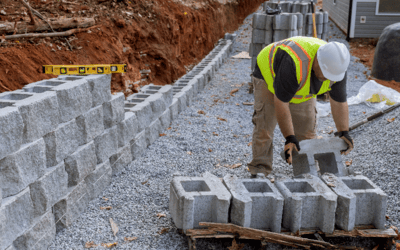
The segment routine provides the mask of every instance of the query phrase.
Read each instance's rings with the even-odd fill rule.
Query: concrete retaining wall
[[[111,182],[111,178],[144,152],[146,147],[155,141],[163,131],[206,85],[230,53],[234,36],[227,33],[228,40],[221,39],[218,44],[202,62],[172,86],[155,86],[151,84],[142,88],[141,92],[125,98],[123,93],[110,94],[111,75],[63,76],[26,85],[23,89],[0,94],[0,250],[8,249],[46,249],[55,237],[57,231],[70,226],[86,208],[90,200],[100,196],[103,191]]]

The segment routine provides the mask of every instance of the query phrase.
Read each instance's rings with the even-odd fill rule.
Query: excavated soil
[[[247,15],[255,11],[264,0],[116,0],[30,0],[31,6],[47,18],[95,17],[96,23],[95,27],[85,32],[77,33],[67,38],[72,47],[71,52],[64,37],[50,38],[26,38],[18,40],[7,40],[1,39],[4,34],[0,34],[0,92],[16,90],[31,82],[54,77],[54,75],[46,75],[42,73],[42,65],[61,64],[69,65],[86,64],[100,64],[123,63],[127,64],[128,72],[124,74],[113,74],[112,91],[124,91],[126,95],[137,92],[139,87],[151,82],[160,85],[170,84],[184,74],[189,69],[199,62],[214,46],[217,41],[227,32],[231,32],[237,29]],[[30,22],[27,10],[20,2],[12,0],[1,0],[0,5],[0,22]]]

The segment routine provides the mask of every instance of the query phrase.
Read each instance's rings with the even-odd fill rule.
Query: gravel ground
[[[169,211],[169,188],[173,173],[178,172],[186,176],[199,176],[208,170],[220,178],[229,173],[244,178],[250,177],[246,165],[251,159],[251,137],[253,126],[251,122],[253,107],[244,105],[243,102],[253,102],[253,96],[248,93],[248,83],[251,79],[250,60],[244,59],[229,59],[219,70],[212,81],[204,91],[198,95],[192,105],[182,112],[162,137],[148,147],[143,156],[133,162],[114,178],[111,185],[101,196],[90,202],[88,209],[71,227],[58,233],[54,242],[48,249],[83,249],[86,242],[93,241],[97,244],[103,243],[118,242],[116,249],[188,249],[186,237],[178,233],[172,221]],[[392,225],[400,227],[399,213],[400,191],[397,185],[400,180],[398,149],[400,142],[399,120],[400,108],[350,133],[355,141],[355,148],[344,160],[352,159],[355,170],[360,171],[385,191],[388,195],[387,226]],[[361,63],[356,63],[353,56],[349,70],[348,97],[356,95],[359,89],[367,80],[363,72],[370,73]],[[292,169],[280,158],[279,153],[283,147],[284,139],[277,126],[274,141],[274,170],[271,176],[284,175],[293,176]],[[251,14],[237,32],[238,36],[232,54],[247,50],[251,40]],[[197,249],[227,249],[231,244],[231,240],[220,240],[209,239],[197,241]],[[367,116],[376,110],[364,104],[350,106],[350,123]],[[318,128],[318,135],[325,137],[334,136],[326,133],[335,128],[331,115],[319,119]],[[331,25],[330,39],[344,42],[344,35],[335,25]],[[342,243],[349,245],[361,244],[368,249],[376,246],[374,242],[365,240],[359,241],[349,239]],[[240,241],[245,244],[243,249],[261,249],[258,241]],[[112,233],[109,221],[111,217],[118,226],[120,230],[115,238]],[[280,245],[269,244],[266,249],[282,249]],[[137,237],[135,241],[128,242],[124,241],[124,237]],[[240,167],[233,169],[224,166],[241,163]],[[229,93],[235,88],[240,88],[232,97]],[[105,206],[111,206],[112,210],[99,210]],[[156,217],[157,213],[165,213],[166,217]],[[386,119],[398,117],[390,124]],[[205,115],[197,113],[204,110]],[[217,120],[223,117],[226,121]],[[162,230],[168,232],[159,234]],[[100,246],[94,249],[104,249]]]

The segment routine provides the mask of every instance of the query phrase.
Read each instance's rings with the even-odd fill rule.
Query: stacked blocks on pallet
[[[293,37],[298,35],[297,24],[297,15],[295,14],[287,13],[283,13],[279,15],[275,15],[273,25],[274,32],[273,41],[276,42],[280,41],[287,38]]]
[[[201,177],[185,177],[177,176],[172,180],[170,188],[170,199],[169,206],[170,212],[176,226],[186,232],[187,229],[199,228],[199,222],[207,222],[228,223],[228,213],[231,199],[231,195],[219,179],[215,176],[207,172]]]
[[[266,229],[275,232],[281,232],[281,224],[284,200],[282,196],[273,184],[267,179],[239,179],[233,175],[226,175],[223,179],[225,185],[232,195],[232,199],[230,213],[231,222],[240,226],[261,229]]]
[[[253,70],[256,63],[257,56],[263,48],[267,46],[273,42],[273,36],[274,34],[273,29],[274,15],[269,15],[257,13],[253,17],[252,25],[253,29],[252,34],[252,40],[249,49],[249,54],[252,59],[252,68]]]

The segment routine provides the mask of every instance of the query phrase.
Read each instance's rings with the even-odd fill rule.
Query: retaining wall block
[[[128,112],[132,112],[136,115],[138,126],[138,131],[141,131],[145,129],[151,122],[153,118],[153,115],[150,103],[144,100],[135,99],[131,99],[127,102],[125,102],[125,111]]]
[[[104,127],[107,129],[116,125],[124,119],[124,105],[125,97],[123,93],[119,92],[118,94],[112,95],[111,100],[107,102],[103,103]]]
[[[143,130],[136,135],[135,139],[130,142],[131,147],[132,159],[134,160],[138,158],[142,155],[144,151],[147,147],[146,132],[147,131]]]
[[[321,36],[321,39],[327,41],[328,37],[327,34],[329,33],[325,32],[327,33],[324,32]]]
[[[259,52],[260,53],[264,46],[264,44],[251,44],[252,49],[250,54],[248,54],[252,57],[254,57],[258,56]]]
[[[71,226],[74,221],[85,211],[89,200],[87,192],[87,187],[85,181],[83,181],[76,186],[69,188],[67,195],[63,197],[60,201],[55,204],[53,208],[53,213],[55,217],[56,225],[56,231],[58,232],[62,229]]]
[[[187,105],[187,100],[186,102],[187,96],[187,92],[185,91],[181,91],[183,92],[179,92],[173,96],[175,97],[173,98],[176,98],[178,102],[178,109],[179,107],[178,112],[180,113],[186,109]]]
[[[275,9],[278,7],[278,3],[276,2],[266,2],[265,1],[264,6],[269,6],[270,8]]]
[[[282,11],[283,12],[290,13],[292,9],[292,2],[286,1],[283,2],[283,0],[280,4]]]
[[[153,94],[146,98],[146,102],[147,100],[150,104],[152,109],[153,115],[153,120],[157,119],[166,109],[167,106],[166,105],[163,99],[163,95],[158,93],[154,94]]]
[[[28,228],[31,226],[33,219],[33,207],[30,195],[30,191],[29,187],[16,195],[3,199],[2,205],[0,208],[0,249],[3,250],[12,244],[12,242]]]
[[[98,165],[97,165],[95,170],[85,178],[86,185],[87,187],[87,191],[89,200],[92,200],[98,197],[103,191],[106,188],[110,185],[111,181],[112,171],[109,160],[108,160]]]
[[[141,88],[141,92],[145,94],[155,94],[157,93],[162,94],[163,98],[164,103],[165,101],[165,106],[168,107],[172,102],[173,94],[172,87],[171,85],[159,86],[155,85],[151,83],[151,84],[145,86]]]
[[[134,138],[138,131],[138,120],[136,116],[133,112],[126,112],[125,115],[125,119],[122,121],[117,125],[118,137],[118,147],[122,147],[129,144],[130,141]]]
[[[322,35],[323,31],[323,24],[317,24],[316,27],[317,33],[318,35]]]
[[[281,228],[283,208],[284,200],[282,196],[273,184],[267,179],[239,179],[234,175],[226,175],[223,179],[225,185],[233,196],[230,214],[231,222],[240,226],[261,229],[267,229],[276,232],[281,232]]]
[[[62,197],[66,195],[68,187],[68,175],[65,169],[64,161],[58,165],[47,169],[47,170],[45,175],[30,185],[30,192],[33,204],[34,210],[34,216],[40,216],[44,214],[51,209],[52,206]]]
[[[54,88],[55,87],[66,83],[68,81],[57,78],[52,78],[54,79],[48,79],[35,82],[25,85],[22,89],[27,92],[41,92],[48,91]],[[75,80],[83,79],[82,78],[84,77],[80,77],[76,79]]]
[[[264,29],[267,31],[273,31],[273,25],[274,19],[274,15],[266,15],[266,20]]]
[[[22,117],[20,113],[16,107],[4,107],[0,102],[0,159],[2,159],[8,155],[18,150],[22,144],[24,123]]]
[[[327,23],[325,24],[329,23],[329,13],[326,11],[324,11],[323,14],[323,22],[324,24]]]
[[[13,244],[16,249],[22,250],[26,250],[47,249],[51,245],[55,238],[56,234],[56,228],[55,223],[54,216],[50,210],[47,213],[40,217],[36,219],[31,228],[30,228],[15,240]]]
[[[102,106],[98,106],[96,107],[91,109],[87,112],[81,115],[76,118],[76,124],[77,122],[79,136],[78,137],[79,142],[79,146],[86,144],[90,142],[104,131],[104,123],[103,108]]]
[[[83,79],[73,81],[54,87],[52,90],[56,92],[57,96],[58,104],[60,115],[60,122],[67,122],[75,118],[88,111],[92,106],[92,97],[89,86],[88,82]]]
[[[169,127],[171,123],[171,113],[170,109],[167,109],[160,117],[159,119],[161,123],[161,126],[162,130],[163,130]]]
[[[55,131],[51,132],[44,136],[44,140],[46,145],[46,157],[47,167],[51,167],[56,165],[67,157],[74,152],[75,152],[78,147],[79,143],[78,136],[79,136],[78,129],[75,119],[74,119],[69,122],[59,124],[58,128]]]
[[[203,74],[199,74],[194,77],[197,78],[198,82],[198,90],[199,92],[203,90],[204,89],[206,84],[205,82],[205,78]]]
[[[293,14],[297,16],[297,30],[299,30],[303,28],[304,24],[304,18],[303,14],[299,13],[297,13]]]
[[[333,233],[335,222],[335,213],[337,205],[337,195],[330,190],[319,178],[308,174],[305,178],[299,179],[285,179],[276,181],[276,186],[283,196],[285,200],[284,205],[282,227],[289,229],[294,233],[301,229],[314,228],[318,228],[325,233]]]
[[[219,178],[207,172],[201,177],[186,177],[178,176],[173,178],[170,187],[170,198],[169,209],[175,225],[186,232],[187,229],[200,228],[199,222],[207,222],[228,223],[228,218],[231,196],[229,192],[219,179]]]
[[[276,30],[296,30],[297,28],[297,18],[296,14],[287,13],[283,13],[279,15],[275,15],[273,25],[274,32],[275,34]]]
[[[9,155],[0,161],[0,189],[2,189],[2,194],[5,198],[17,194],[46,173],[46,150],[44,140],[40,139],[32,143],[23,145],[19,151]]]
[[[93,141],[80,147],[72,154],[65,159],[65,169],[68,174],[68,187],[74,186],[81,182],[85,177],[95,170],[97,162],[97,158],[96,154],[95,145]]]
[[[91,94],[92,94],[92,106],[93,108],[101,105],[106,102],[110,101],[112,97],[111,92],[111,78],[112,74],[105,74],[103,75],[89,75],[85,77],[89,85]]]
[[[253,71],[257,62],[257,57],[252,57],[251,62],[251,68]]]
[[[161,133],[162,129],[162,125],[159,119],[158,119],[154,121],[145,129],[146,133],[146,141],[147,145],[150,145],[159,138],[159,134]]]
[[[133,160],[130,143],[128,143],[128,144],[124,146],[119,148],[116,154],[112,155],[110,158],[110,163],[112,170],[112,174],[113,176],[117,174],[122,171],[122,169],[129,165],[132,161]]]
[[[264,40],[265,38],[265,30],[257,29],[253,29],[252,32],[252,38],[251,42],[254,43],[262,44],[266,41]]]
[[[306,24],[311,24],[312,27],[313,22],[312,13],[307,13],[305,16]]]
[[[348,169],[344,166],[340,152],[342,150],[347,149],[347,145],[342,139],[338,138],[327,138],[325,139],[314,139],[301,141],[300,144],[301,151],[298,154],[297,152],[293,154],[293,168],[294,176],[298,176],[302,174],[305,174],[309,173],[313,175],[318,176],[318,174],[331,173],[335,174],[337,176],[344,176],[348,175]],[[281,152],[281,157],[284,157],[284,151]],[[318,168],[316,162],[318,162]]]
[[[309,2],[301,2],[300,5],[300,11],[303,15],[307,14],[310,10],[310,6]]]
[[[319,24],[323,24],[324,22],[324,13],[319,11],[315,13],[316,24],[318,25]]]
[[[268,30],[270,31],[266,31],[265,34],[266,35],[265,38],[265,44],[263,44],[263,48],[267,46],[273,42],[273,32],[274,34],[273,30]]]
[[[174,97],[172,103],[169,108],[171,117],[170,118],[171,122],[177,118],[179,113],[179,106],[178,99]]]
[[[97,160],[97,164],[99,164],[103,162],[108,161],[110,157],[116,153],[118,148],[118,135],[117,126],[114,126],[110,128],[105,130],[102,134],[94,139],[94,141],[96,152]]]

